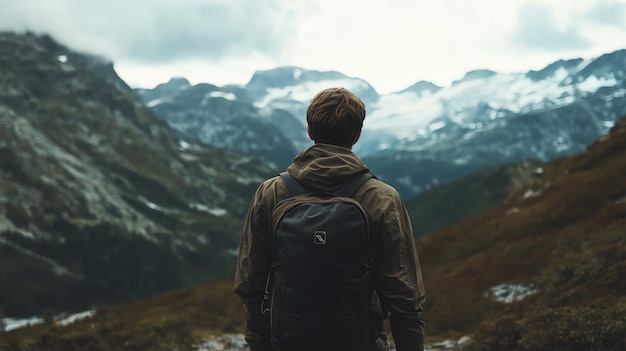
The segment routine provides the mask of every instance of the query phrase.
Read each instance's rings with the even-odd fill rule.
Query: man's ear
[[[312,141],[315,141],[315,139],[312,133],[310,126],[307,125],[307,130],[309,137]]]
[[[361,130],[359,130],[354,139],[352,143],[352,145],[355,145],[359,139],[361,135]]]

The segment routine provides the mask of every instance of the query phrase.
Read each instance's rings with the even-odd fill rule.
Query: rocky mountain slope
[[[281,67],[270,70],[257,72],[244,87],[232,86],[219,87],[205,83],[191,86],[185,78],[175,78],[152,89],[135,89],[141,99],[172,127],[191,138],[214,146],[256,156],[270,162],[282,169],[288,166],[298,152],[312,144],[306,131],[306,109],[308,102],[315,94],[333,82],[352,82],[350,87],[369,103],[374,103],[378,98],[376,91],[366,81],[348,77],[336,71],[323,72],[292,67]],[[285,85],[300,87],[284,91]]]
[[[137,89],[136,91],[147,106],[151,107],[169,125],[193,140],[264,159],[282,169],[290,163],[297,152],[295,146],[307,142],[306,133],[301,124],[290,114],[282,110],[273,108],[260,109],[255,107],[241,88],[233,87],[219,87],[209,84],[199,84],[191,86],[185,78],[177,78],[151,89]]]
[[[276,172],[274,168],[254,158],[207,146],[173,130],[144,105],[134,92],[116,75],[111,62],[69,50],[48,37],[29,34],[0,33],[0,305],[6,315],[38,314],[45,308],[70,309],[126,300],[231,275],[234,269],[232,250],[237,247],[241,225],[250,196],[260,181]]]

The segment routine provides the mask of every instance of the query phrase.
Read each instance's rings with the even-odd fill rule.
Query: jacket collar
[[[368,167],[364,165],[361,159],[348,148],[327,144],[316,144],[301,152],[296,156],[293,162],[287,169],[290,174],[304,185],[322,190],[336,190],[356,174],[369,171]]]

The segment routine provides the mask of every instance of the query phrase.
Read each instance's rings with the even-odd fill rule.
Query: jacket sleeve
[[[269,320],[269,314],[260,312],[269,268],[271,263],[270,242],[268,230],[268,210],[264,204],[262,197],[264,185],[260,185],[251,201],[241,237],[234,286],[234,291],[242,300],[246,324],[245,336],[251,351],[268,351],[272,350],[270,339]]]
[[[405,205],[395,190],[383,203],[387,204],[382,208],[382,219],[379,223],[375,254],[377,273],[377,287],[383,298],[390,313],[389,318],[393,336],[397,351],[408,351],[423,350],[425,324],[421,318],[422,306],[425,300],[425,291],[422,279],[421,269],[418,257],[410,221]]]

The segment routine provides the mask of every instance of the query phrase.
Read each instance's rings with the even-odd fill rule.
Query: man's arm
[[[268,274],[268,269],[271,263],[270,252],[270,242],[268,230],[268,217],[267,208],[262,204],[263,184],[257,190],[251,201],[241,238],[234,287],[234,291],[242,299],[246,325],[245,336],[251,351],[272,351],[270,338],[269,321],[269,313],[261,314],[261,306]]]
[[[425,300],[425,293],[420,266],[409,217],[403,202],[397,194],[385,211],[384,218],[379,228],[379,233],[377,249],[378,286],[390,312],[390,322],[393,336],[397,351],[408,351],[423,350],[425,324],[421,318],[422,306]]]

